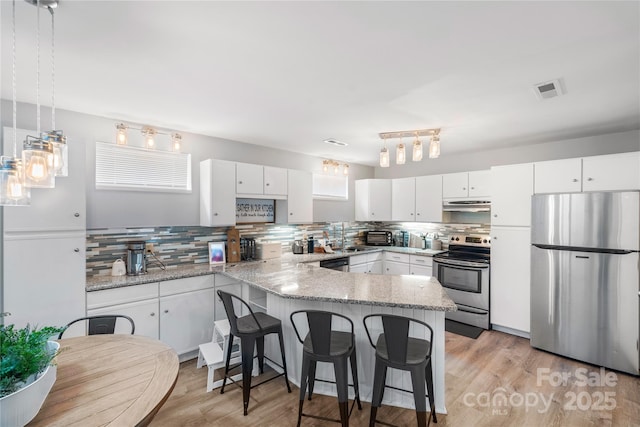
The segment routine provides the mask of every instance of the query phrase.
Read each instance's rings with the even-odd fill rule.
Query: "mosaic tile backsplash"
[[[117,259],[126,259],[127,242],[141,240],[154,244],[154,256],[147,256],[147,270],[160,269],[160,261],[169,268],[184,264],[208,263],[208,241],[226,241],[227,227],[172,226],[166,227],[132,228],[87,230],[87,251],[86,270],[87,276],[110,275],[113,262]],[[237,226],[241,237],[255,238],[257,242],[281,242],[282,252],[290,252],[293,240],[303,239],[304,235],[320,239],[325,231],[334,246],[342,245],[342,232],[344,228],[345,247],[364,244],[364,233],[368,230],[389,230],[394,231],[405,230],[416,234],[437,233],[446,240],[446,236],[453,233],[466,234],[490,232],[489,224],[389,223],[339,222],[337,223],[317,223],[305,225],[254,224]]]

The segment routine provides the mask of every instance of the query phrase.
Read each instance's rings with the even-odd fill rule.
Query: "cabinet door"
[[[468,173],[466,172],[460,173],[446,174],[442,176],[443,182],[443,198],[461,198],[468,197]]]
[[[519,228],[513,227],[492,227],[491,232],[492,236],[491,245],[491,299],[490,303],[492,324],[498,325],[528,333],[530,328],[530,227]]]
[[[288,170],[288,223],[309,223],[313,222],[313,199],[312,190],[313,192],[312,175],[310,172],[295,170]]]
[[[442,206],[443,191],[442,182],[442,175],[433,175],[431,176],[424,176],[415,178],[415,199],[416,213],[415,220],[422,222],[442,222],[443,211]]]
[[[119,314],[128,316],[133,319],[135,326],[135,335],[141,335],[156,339],[159,339],[159,307],[158,298],[140,301],[129,303],[105,307],[98,309],[88,310],[86,314],[90,316],[97,315]],[[117,320],[115,333],[129,333],[130,329],[128,322],[121,320]]]
[[[369,194],[369,203],[370,213],[369,220],[378,221],[386,221],[391,220],[391,180],[383,179],[375,179],[370,181]]]
[[[243,163],[236,163],[236,194],[263,194],[264,185],[263,178],[263,166]]]
[[[425,265],[417,265],[411,264],[410,269],[410,274],[413,275],[432,276],[432,268],[429,264],[429,266]]]
[[[43,326],[62,326],[75,319],[85,316],[85,274],[85,252],[86,240],[85,233],[76,232],[62,237],[52,237],[32,235],[19,238],[4,236],[4,263],[2,271],[4,280],[3,295],[3,311],[12,313],[8,321],[21,329],[27,324]]]
[[[493,183],[493,187],[491,214],[491,222],[492,226],[504,225],[509,226],[529,226],[531,215],[531,196],[533,193],[533,186],[534,172],[532,163],[522,164],[493,167],[491,171]]]
[[[392,261],[385,261],[384,266],[384,274],[391,275],[401,275],[410,274],[410,264]]]
[[[368,273],[369,271],[369,265],[366,263],[362,264],[349,265],[349,272],[358,273]]]
[[[355,180],[355,221],[367,221],[369,217],[369,186],[370,180]]]
[[[200,162],[200,226],[224,226],[236,224],[236,208],[235,203],[236,195],[234,186],[229,184],[230,180],[235,178],[235,163],[221,160],[210,159]]]
[[[171,347],[179,354],[184,354],[197,349],[199,344],[211,341],[213,335],[214,313],[214,289],[206,289],[198,291],[168,296],[160,298],[160,340]]]
[[[391,194],[392,200],[391,205],[393,221],[415,221],[416,193],[416,178],[399,178],[391,180],[392,189]]]
[[[287,178],[287,170],[283,168],[279,168],[264,166],[264,191],[263,191],[265,195],[277,195],[286,196],[288,191],[287,186],[288,179]]]
[[[640,152],[633,152],[631,153],[625,153],[609,155],[597,156],[583,158],[583,191],[604,191],[627,190],[640,190]]]
[[[68,143],[69,177],[56,177],[55,189],[31,189],[31,205],[27,208],[12,208],[4,209],[4,232],[39,231],[64,231],[79,230],[84,231],[86,227],[85,159],[85,150],[84,141],[78,141],[70,137]],[[5,153],[13,153],[13,129],[4,127],[4,139]],[[37,132],[17,129],[18,157],[22,151],[22,143],[27,135],[36,135]]]
[[[383,274],[383,261],[379,260],[378,261],[374,261],[367,264],[367,272],[371,274]]]
[[[582,188],[581,178],[582,174],[582,159],[577,158],[575,159],[568,159],[539,162],[534,163],[534,191],[536,194],[543,193],[553,193],[580,192]]]
[[[469,191],[468,193],[469,197],[489,197],[492,195],[491,180],[491,170],[483,170],[481,171],[473,171],[468,173],[468,179]]]

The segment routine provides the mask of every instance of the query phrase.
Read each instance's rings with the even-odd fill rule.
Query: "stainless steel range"
[[[447,312],[445,316],[448,319],[486,329],[490,327],[489,297],[490,289],[490,235],[451,235],[449,241],[449,248],[447,252],[433,256],[433,270],[435,276],[458,307],[457,312]]]

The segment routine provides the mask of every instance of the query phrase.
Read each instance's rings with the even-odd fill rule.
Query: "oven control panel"
[[[479,235],[481,234],[473,235],[460,235],[456,234],[450,236],[449,243],[450,244],[469,246],[490,247],[491,239],[489,235]]]

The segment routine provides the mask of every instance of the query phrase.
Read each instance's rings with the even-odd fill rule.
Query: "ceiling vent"
[[[349,145],[345,142],[339,141],[340,140],[331,139],[328,139],[324,140],[325,143],[337,146],[343,147]]]
[[[559,79],[550,81],[541,83],[534,85],[534,91],[538,99],[546,99],[553,98],[564,94]]]

